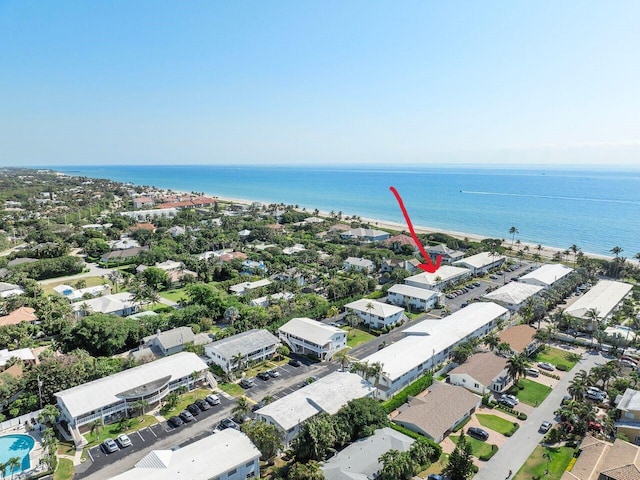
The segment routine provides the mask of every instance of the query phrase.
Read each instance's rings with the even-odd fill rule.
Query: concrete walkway
[[[589,370],[596,365],[605,363],[609,360],[598,353],[589,352],[582,355],[581,359],[571,372],[563,377],[542,404],[531,412],[528,419],[503,447],[487,462],[480,469],[474,480],[498,480],[506,478],[510,469],[515,474],[525,462],[542,439],[544,435],[538,431],[540,425],[544,420],[554,421],[554,412],[560,406],[563,396],[567,394],[567,387],[577,372],[582,369]]]

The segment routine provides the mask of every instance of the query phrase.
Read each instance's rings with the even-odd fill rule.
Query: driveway
[[[567,387],[570,381],[580,369],[590,370],[595,365],[606,363],[607,359],[597,353],[586,353],[570,373],[564,376],[541,405],[530,413],[527,421],[522,423],[521,427],[488,462],[485,462],[475,477],[476,480],[497,480],[506,478],[509,469],[516,473],[540,442],[543,436],[538,430],[541,423],[546,420],[553,421],[554,417],[553,412],[560,406],[563,396],[567,394]]]

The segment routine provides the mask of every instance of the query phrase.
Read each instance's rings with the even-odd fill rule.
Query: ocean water
[[[295,204],[304,207],[403,223],[404,218],[389,187],[394,186],[400,194],[414,225],[509,239],[509,228],[514,225],[519,231],[516,240],[562,248],[576,244],[585,252],[607,255],[615,245],[623,248],[622,255],[630,258],[640,251],[640,171],[620,171],[584,170],[428,167],[384,168],[375,167],[323,168],[232,166],[68,166],[55,169],[70,174],[147,185],[271,203]]]

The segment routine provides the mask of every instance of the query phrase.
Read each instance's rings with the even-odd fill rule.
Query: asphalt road
[[[564,376],[541,405],[534,409],[528,418],[510,439],[493,457],[480,468],[474,480],[498,480],[506,478],[510,469],[515,474],[524,463],[544,436],[539,430],[540,425],[544,420],[554,421],[554,412],[560,406],[563,396],[567,395],[567,389],[568,385],[577,372],[582,369],[589,371],[595,365],[605,363],[609,360],[596,352],[587,352],[569,374]]]

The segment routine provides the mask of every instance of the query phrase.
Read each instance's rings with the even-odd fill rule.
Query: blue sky
[[[356,163],[394,164],[507,163],[633,165],[640,159],[640,38],[638,1],[505,1],[483,2],[260,1],[196,2],[144,1],[55,2],[0,0],[0,165],[208,163],[232,164],[289,163],[308,165]]]

